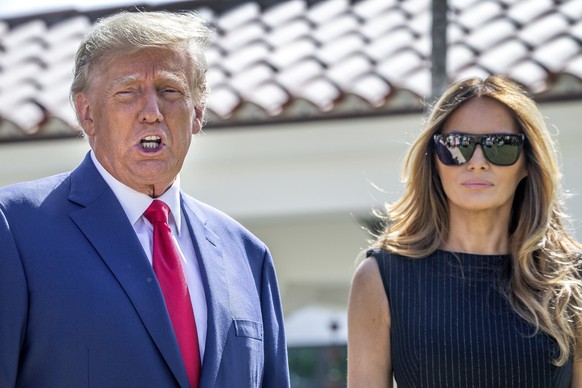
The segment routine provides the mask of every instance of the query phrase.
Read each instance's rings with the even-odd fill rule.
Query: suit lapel
[[[207,318],[207,332],[200,387],[214,387],[217,377],[228,332],[232,324],[232,318],[229,305],[229,293],[222,247],[220,239],[214,232],[210,230],[205,216],[203,212],[193,199],[182,197],[182,205],[188,226],[194,245],[201,272],[202,280],[204,284],[208,313]]]
[[[85,207],[70,216],[99,254],[104,262],[122,286],[147,330],[175,376],[182,386],[188,386],[187,377],[175,338],[167,333],[172,333],[172,326],[166,311],[165,304],[153,270],[122,207],[94,166],[88,155],[80,166],[71,175],[71,187],[70,200]]]

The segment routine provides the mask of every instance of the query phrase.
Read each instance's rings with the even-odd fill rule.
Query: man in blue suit
[[[117,14],[99,21],[81,44],[77,54],[71,96],[80,123],[92,149],[73,172],[0,189],[0,387],[141,387],[289,387],[289,377],[281,306],[273,262],[267,247],[234,220],[180,191],[179,173],[193,136],[201,130],[206,98],[206,64],[203,53],[210,31],[195,15],[187,13],[142,12]],[[168,226],[181,280],[169,285],[185,290],[189,308],[170,313],[176,298],[167,296],[154,264],[156,259],[155,227],[144,214],[153,202],[162,201],[169,212]],[[197,340],[196,357],[184,350],[173,316],[188,317],[195,324],[187,329]],[[190,372],[190,359],[198,357],[194,371]]]

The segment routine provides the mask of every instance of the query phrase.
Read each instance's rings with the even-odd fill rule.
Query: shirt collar
[[[125,185],[112,176],[100,163],[95,156],[93,151],[91,150],[90,154],[93,162],[98,171],[111,189],[121,205],[132,225],[139,221],[154,199]],[[166,203],[170,209],[171,214],[169,218],[170,225],[174,223],[176,231],[179,237],[181,230],[181,217],[180,194],[180,178],[177,176],[171,187],[165,192],[160,197],[156,198]]]

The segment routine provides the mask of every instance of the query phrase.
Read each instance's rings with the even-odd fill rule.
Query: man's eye
[[[121,96],[127,96],[135,93],[135,90],[131,89],[123,89],[125,90],[120,90],[116,92],[116,95]]]
[[[180,99],[183,94],[181,90],[174,88],[164,88],[162,89],[161,90],[161,95],[170,100],[176,100]]]

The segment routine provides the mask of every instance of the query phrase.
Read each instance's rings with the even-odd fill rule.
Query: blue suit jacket
[[[156,387],[188,387],[187,377],[160,289],[150,264],[120,204],[87,156],[81,165],[73,172],[0,189],[0,387]],[[200,387],[289,387],[289,379],[282,313],[273,263],[266,246],[233,220],[218,211],[183,194],[182,205],[200,265],[208,309],[208,330]]]

